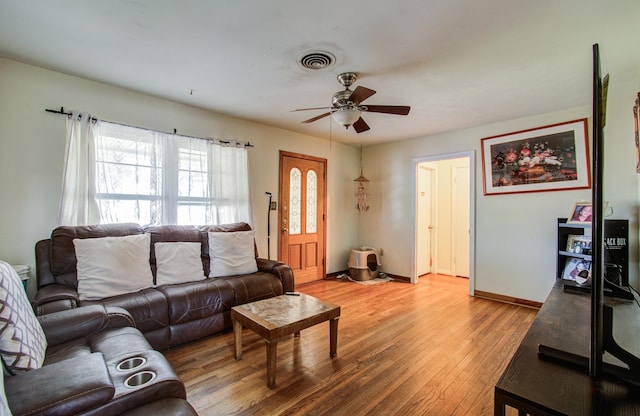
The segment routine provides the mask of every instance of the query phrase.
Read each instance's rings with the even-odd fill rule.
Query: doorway
[[[474,294],[474,225],[473,221],[474,203],[474,152],[465,152],[414,159],[415,185],[415,204],[413,261],[414,269],[411,276],[411,282],[416,284],[419,276],[430,273],[445,274],[469,278],[469,294]]]
[[[279,186],[279,201],[278,222],[279,228],[278,249],[278,259],[291,267],[295,276],[295,283],[300,284],[323,279],[325,275],[326,239],[326,226],[325,222],[326,202],[326,159],[317,158],[311,156],[280,151]]]

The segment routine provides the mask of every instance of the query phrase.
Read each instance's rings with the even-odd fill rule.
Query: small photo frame
[[[567,242],[566,251],[570,253],[589,255],[591,255],[592,244],[590,236],[580,235],[568,235]]]
[[[565,267],[563,271],[562,279],[566,280],[577,281],[577,280],[582,282],[584,279],[579,277],[579,273],[586,270],[589,276],[591,273],[591,261],[586,260],[578,258],[569,258],[566,262]]]
[[[580,224],[584,224],[591,223],[592,219],[592,202],[578,202],[574,205],[573,209],[568,217],[567,223]]]

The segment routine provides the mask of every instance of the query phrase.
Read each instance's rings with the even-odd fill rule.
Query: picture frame
[[[591,261],[579,258],[572,258],[567,259],[565,266],[563,270],[562,279],[567,280],[576,281],[576,277],[581,270],[587,270],[590,275],[591,273]]]
[[[636,172],[640,174],[640,92],[638,92],[633,109],[634,121],[634,130],[635,134],[634,138],[636,151]]]
[[[587,224],[591,223],[592,219],[592,202],[576,202],[570,214],[567,219],[567,224]]]
[[[590,236],[580,235],[568,235],[567,241],[566,252],[571,253],[589,255],[591,254],[592,245],[592,241]]]
[[[589,155],[587,118],[579,119],[511,133],[488,137],[481,139],[484,196],[492,195],[576,189],[588,189],[591,185],[591,177]]]

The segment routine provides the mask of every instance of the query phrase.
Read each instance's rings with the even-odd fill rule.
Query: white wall
[[[566,217],[575,200],[590,199],[590,190],[490,196],[483,196],[480,154],[480,138],[590,116],[590,104],[560,112],[498,123],[416,139],[365,147],[363,151],[364,174],[370,179],[370,211],[359,213],[354,209],[353,179],[359,175],[358,149],[295,133],[214,113],[134,92],[0,58],[0,260],[34,266],[33,248],[36,241],[48,236],[57,219],[64,148],[65,118],[47,113],[43,109],[60,107],[91,112],[103,119],[145,127],[197,136],[208,136],[251,141],[255,146],[249,153],[254,221],[259,252],[266,254],[266,190],[277,194],[279,149],[328,159],[327,273],[344,270],[350,248],[362,244],[384,248],[384,271],[410,277],[411,265],[413,178],[413,158],[475,150],[476,224],[475,289],[537,301],[545,299],[555,275],[556,217]],[[605,193],[615,211],[614,217],[630,219],[630,247],[631,283],[638,285],[638,176],[635,172],[636,154],[634,146],[631,108],[640,84],[618,86],[612,73],[608,106]],[[275,238],[272,228],[272,253],[276,253]]]
[[[60,108],[86,111],[107,120],[166,131],[176,129],[180,134],[250,141],[255,147],[249,150],[250,181],[253,203],[254,225],[259,252],[265,257],[267,253],[267,198],[263,193],[270,190],[277,201],[279,149],[326,158],[328,162],[327,272],[345,270],[349,249],[357,244],[357,212],[353,207],[352,179],[359,174],[358,163],[359,156],[356,148],[222,115],[115,87],[0,58],[0,213],[0,259],[13,264],[26,264],[34,268],[34,245],[38,239],[47,238],[57,223],[62,168],[64,155],[65,117],[45,112],[45,108]],[[277,233],[273,233],[277,217],[274,211],[272,219],[272,258],[277,254]]]
[[[363,157],[364,170],[370,179],[370,210],[360,215],[360,240],[384,249],[384,268],[387,272],[404,276],[411,275],[411,245],[413,234],[411,217],[413,158],[475,150],[476,223],[475,290],[543,302],[555,280],[556,262],[556,217],[566,217],[576,200],[591,200],[591,190],[578,190],[509,195],[483,196],[480,138],[591,116],[591,105],[578,108],[404,141],[365,147]],[[631,110],[638,85],[617,85],[612,73],[607,112],[605,167],[605,196],[615,211],[613,218],[625,218],[630,220],[630,261],[631,265],[630,280],[637,288],[638,276],[638,175],[635,171],[636,161]]]

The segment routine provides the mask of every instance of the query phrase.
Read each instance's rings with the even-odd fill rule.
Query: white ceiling
[[[0,0],[0,56],[238,117],[307,134],[353,144],[376,143],[430,135],[436,133],[591,104],[591,44],[600,44],[603,72],[615,74],[615,83],[640,80],[640,0],[328,0],[316,1],[292,0],[128,0]],[[363,85],[378,92],[364,104],[411,105],[409,116],[365,113],[363,117],[372,129],[359,134],[334,124],[330,130],[329,116],[312,124],[299,123],[323,111],[289,112],[297,108],[330,106],[332,93],[343,89],[335,78],[341,72],[354,71],[360,75],[354,86]],[[333,53],[338,60],[331,69],[315,71],[300,68],[296,61],[305,51],[322,50]]]

